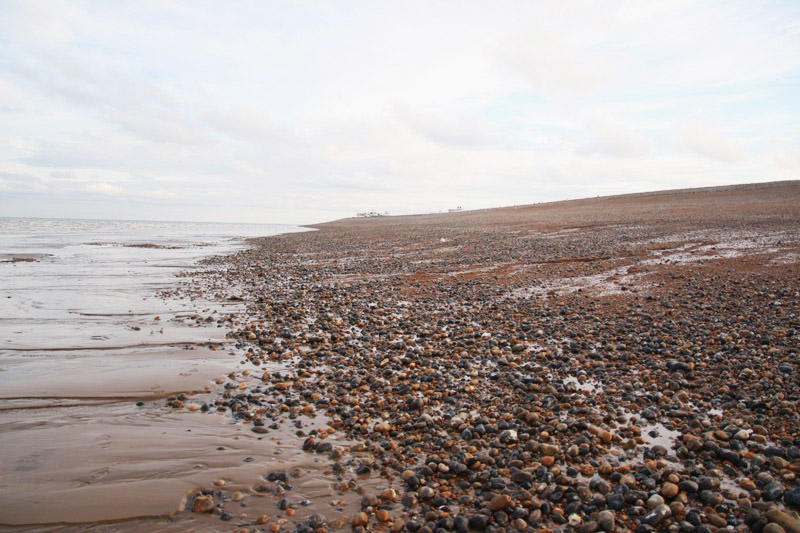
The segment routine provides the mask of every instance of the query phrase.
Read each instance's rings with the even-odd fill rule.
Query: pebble
[[[192,511],[195,513],[211,513],[215,510],[215,506],[214,501],[212,496],[208,495],[199,495],[194,498],[192,505]]]
[[[762,496],[765,501],[774,501],[780,499],[784,494],[784,488],[781,482],[773,482],[768,484],[762,488]]]
[[[359,493],[364,512],[346,511],[354,528],[368,528],[370,517],[392,531],[542,530],[615,531],[740,529],[749,509],[787,531],[791,514],[770,520],[770,504],[797,508],[800,453],[796,446],[796,331],[798,280],[790,266],[708,260],[668,264],[672,247],[687,246],[686,257],[699,258],[714,248],[679,233],[692,230],[703,243],[717,243],[729,223],[741,227],[748,215],[723,204],[712,210],[695,208],[694,215],[626,212],[626,224],[572,224],[570,233],[552,234],[534,219],[509,224],[504,217],[522,217],[526,208],[479,225],[467,214],[457,222],[391,218],[371,220],[380,233],[360,222],[342,221],[313,232],[272,237],[212,266],[209,275],[224,287],[234,280],[249,309],[228,321],[230,338],[253,376],[240,369],[220,385],[218,399],[201,399],[210,409],[285,439],[283,428],[297,424],[297,447],[324,455],[308,457],[318,462],[335,461],[332,470],[348,493]],[[647,283],[624,282],[629,290],[603,295],[593,283],[578,291],[561,291],[557,286],[610,271],[613,267]],[[765,236],[769,224],[796,229],[793,217],[762,217],[753,234]],[[401,500],[403,517],[390,518],[390,506]],[[286,481],[276,481],[267,490],[291,490]],[[654,218],[659,223],[637,224],[634,217]]]
[[[661,492],[665,499],[670,499],[675,498],[679,492],[679,486],[669,482],[665,482],[662,486]]]
[[[489,522],[489,518],[487,515],[479,514],[474,514],[469,520],[468,525],[470,529],[481,531],[485,530]]]
[[[353,527],[365,526],[369,523],[369,519],[367,514],[363,512],[358,512],[351,518],[351,523]]]
[[[507,508],[512,502],[510,496],[504,494],[502,495],[498,495],[493,497],[489,503],[488,508],[492,511],[499,511]]]
[[[615,515],[613,511],[607,510],[603,510],[598,513],[597,518],[597,523],[602,530],[608,532],[613,532],[615,529]]]
[[[797,487],[789,491],[784,492],[783,498],[786,505],[796,508],[800,508],[800,487]]]
[[[772,507],[764,514],[769,522],[775,523],[782,527],[787,533],[800,533],[800,520],[799,520],[786,512],[775,507]]]

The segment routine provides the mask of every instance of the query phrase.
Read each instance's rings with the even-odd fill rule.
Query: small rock
[[[512,503],[510,496],[504,494],[502,495],[498,495],[492,498],[492,499],[488,505],[489,509],[494,512],[505,509],[507,507]]]
[[[787,513],[775,507],[773,507],[766,512],[766,518],[771,522],[777,523],[779,525],[788,533],[800,533],[800,520],[796,519]]]
[[[468,531],[469,527],[469,522],[464,514],[457,514],[454,519],[454,530],[460,533],[464,533]]]
[[[658,494],[652,494],[648,499],[646,503],[648,508],[654,509],[660,505],[664,504],[665,501],[663,497]]]
[[[201,495],[196,497],[193,502],[192,507],[192,511],[196,513],[212,513],[215,508],[214,502],[212,496],[205,496]]]
[[[783,499],[784,497],[784,502],[788,505],[796,508],[800,508],[800,488],[796,488],[783,494]]]
[[[613,532],[615,527],[615,515],[613,511],[608,510],[604,510],[599,512],[597,518],[597,522],[600,528],[604,531],[609,532]]]
[[[481,514],[477,514],[470,517],[468,524],[470,529],[473,529],[481,531],[486,529],[489,521],[489,516]]]
[[[367,514],[363,512],[358,512],[352,517],[351,523],[353,527],[365,526],[369,523],[369,519]]]
[[[554,456],[561,453],[560,448],[554,445],[546,444],[541,444],[540,451],[542,455],[547,456]]]
[[[766,501],[774,501],[780,499],[784,493],[784,489],[783,485],[779,482],[774,482],[766,484],[762,490],[762,498]]]
[[[663,519],[671,514],[671,509],[665,504],[659,505],[649,513],[641,519],[642,522],[655,528]]]
[[[397,493],[394,489],[385,489],[379,496],[380,500],[387,502],[396,502],[398,498]]]
[[[678,485],[676,485],[670,482],[665,482],[662,486],[661,493],[664,498],[671,499],[675,497],[679,493],[679,489]]]

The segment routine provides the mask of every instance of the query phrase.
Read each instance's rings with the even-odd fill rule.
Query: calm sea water
[[[232,321],[244,315],[243,303],[227,298],[238,289],[227,280],[202,282],[217,283],[209,300],[196,287],[197,279],[180,273],[208,268],[198,263],[207,256],[231,253],[245,246],[244,238],[302,231],[300,227],[277,225],[25,219],[0,219],[0,505],[0,524],[13,524],[41,530],[41,526],[116,521],[103,531],[184,531],[198,528],[190,512],[178,523],[160,518],[181,510],[185,494],[231,473],[231,468],[243,465],[257,473],[275,467],[275,450],[251,432],[214,411],[206,413],[165,408],[165,397],[184,391],[201,391],[239,367],[243,355],[224,337]],[[292,458],[302,464],[303,458],[287,452],[283,459]],[[256,460],[244,464],[245,455]]]
[[[7,398],[33,398],[77,395],[70,383],[91,369],[107,367],[109,379],[116,379],[115,373],[128,371],[121,359],[129,360],[146,350],[157,356],[161,350],[225,338],[223,329],[188,327],[183,317],[195,315],[213,305],[173,291],[188,282],[175,277],[184,270],[197,269],[200,260],[211,255],[230,253],[244,246],[244,238],[302,231],[300,227],[281,225],[34,219],[7,219],[0,219],[0,403]],[[167,357],[151,357],[150,365],[163,363]]]

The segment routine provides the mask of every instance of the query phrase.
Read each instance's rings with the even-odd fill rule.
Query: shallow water
[[[216,469],[240,464],[243,451],[268,455],[274,450],[217,414],[179,413],[165,409],[159,399],[182,391],[200,391],[236,367],[240,359],[226,344],[225,317],[243,311],[231,287],[216,287],[213,300],[204,299],[180,273],[206,268],[197,263],[207,256],[230,253],[244,246],[243,238],[303,230],[294,226],[23,219],[0,219],[0,450],[0,524],[35,524],[82,523],[168,515],[180,510],[185,493],[216,478]]]

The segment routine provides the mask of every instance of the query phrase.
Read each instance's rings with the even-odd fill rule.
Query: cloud
[[[617,157],[640,157],[648,153],[649,148],[647,142],[633,131],[598,117],[592,117],[587,122],[587,127],[594,137],[593,141],[581,147],[580,152],[589,155],[596,154],[609,155]]]
[[[770,158],[775,166],[779,178],[784,179],[796,179],[800,178],[800,141],[793,146],[781,146],[770,153]]]
[[[558,91],[568,90],[578,93],[589,93],[606,84],[607,80],[600,67],[603,62],[599,56],[590,50],[577,47],[569,40],[545,24],[537,24],[534,31],[527,31],[513,39],[509,40],[498,52],[508,59],[510,68],[519,72],[534,88],[542,90],[551,95],[557,95]]]
[[[456,111],[443,112],[434,110],[418,110],[399,103],[394,103],[391,108],[394,116],[414,133],[423,137],[432,143],[447,147],[466,149],[479,149],[502,146],[504,141],[497,127],[488,120],[478,115]]]
[[[781,1],[706,3],[680,0],[599,2],[412,2],[411,7],[385,1],[355,2],[347,10],[316,2],[237,2],[234,9],[216,4],[63,2],[40,4],[11,0],[0,3],[0,117],[3,123],[0,139],[0,187],[28,192],[0,195],[0,211],[25,215],[41,215],[45,205],[69,205],[75,197],[92,204],[94,217],[165,218],[313,222],[369,209],[397,213],[515,203],[638,190],[797,177],[800,104],[792,90],[800,79],[800,5]]]
[[[85,186],[85,189],[90,192],[107,196],[122,196],[127,194],[124,189],[116,185],[109,184],[104,182],[98,183],[91,183]]]
[[[123,114],[113,115],[111,121],[122,129],[134,134],[138,137],[148,141],[195,145],[209,144],[213,139],[205,131],[180,122],[173,117],[165,119],[145,115]]]
[[[686,146],[695,153],[705,157],[724,162],[738,162],[744,160],[747,156],[745,148],[742,144],[734,140],[723,137],[702,124],[695,124],[686,129],[682,134],[682,139]]]
[[[148,190],[137,187],[132,189],[123,187],[105,182],[89,183],[83,188],[88,192],[110,197],[122,197],[134,199],[138,199],[161,200],[175,198],[176,194],[168,191],[158,190]]]
[[[207,112],[204,118],[211,127],[217,132],[234,139],[252,142],[258,142],[266,140],[277,140],[286,139],[291,136],[289,132],[278,126],[270,119],[268,115],[249,106],[238,106],[224,110],[221,109]]]
[[[0,172],[0,190],[8,192],[39,192],[41,193],[49,191],[47,185],[43,183],[41,179],[29,173]]]

